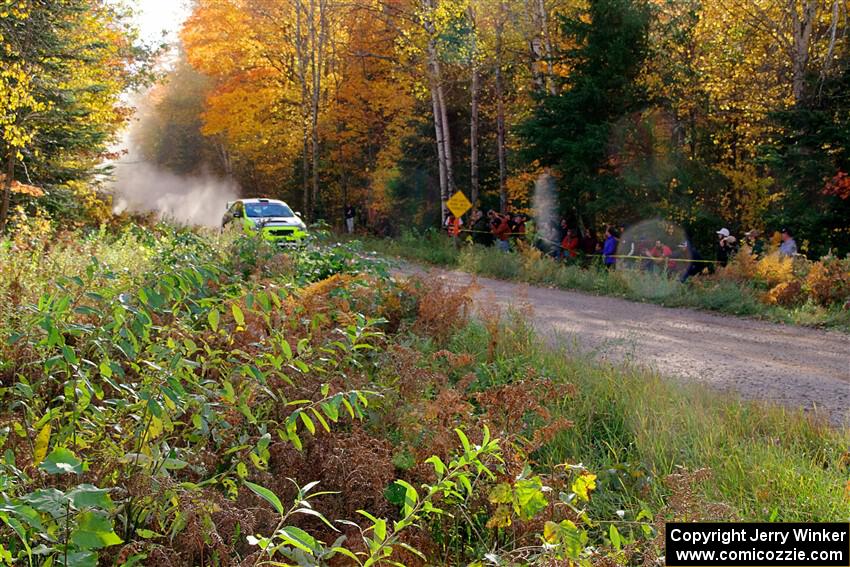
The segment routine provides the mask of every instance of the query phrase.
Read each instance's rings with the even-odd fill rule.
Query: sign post
[[[460,218],[464,214],[472,207],[472,203],[468,199],[462,191],[457,191],[453,196],[446,201],[446,206],[456,218]]]
[[[456,249],[458,246],[458,240],[460,229],[461,218],[472,206],[472,204],[462,191],[457,191],[453,196],[446,201],[446,205],[455,218],[453,227],[451,227],[451,232]]]

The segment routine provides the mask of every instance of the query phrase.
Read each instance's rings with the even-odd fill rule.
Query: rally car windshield
[[[252,218],[285,217],[292,217],[294,216],[290,208],[285,205],[277,203],[246,203],[245,206],[247,217]]]

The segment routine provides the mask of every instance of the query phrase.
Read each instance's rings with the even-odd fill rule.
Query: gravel
[[[687,309],[679,309],[484,278],[477,278],[476,302],[529,309],[531,322],[542,337],[557,345],[568,345],[606,360],[633,363],[651,368],[672,379],[702,383],[717,390],[736,393],[746,399],[772,402],[825,415],[837,426],[850,426],[850,335],[838,332],[778,324]],[[463,285],[471,282],[474,277],[462,272],[430,270],[430,277],[441,277],[451,284]],[[422,269],[408,265],[400,271],[405,274],[422,273]]]

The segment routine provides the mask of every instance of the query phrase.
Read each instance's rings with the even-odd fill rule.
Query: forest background
[[[388,220],[393,227],[438,225],[446,198],[461,189],[484,209],[529,209],[534,182],[544,171],[554,176],[561,215],[579,226],[627,225],[648,217],[662,217],[684,226],[705,247],[721,225],[734,230],[792,228],[809,256],[850,251],[850,153],[848,2],[834,0],[197,0],[180,33],[180,48],[165,56],[140,48],[127,11],[107,2],[87,0],[3,0],[0,11],[0,124],[4,169],[2,225],[14,210],[62,222],[85,222],[112,214],[107,185],[116,140],[134,114],[124,92],[152,84],[131,141],[142,159],[177,174],[215,174],[235,182],[244,195],[285,198],[310,219],[340,220],[345,202],[357,205],[365,222]]]

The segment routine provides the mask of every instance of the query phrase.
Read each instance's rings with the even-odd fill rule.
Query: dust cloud
[[[535,182],[535,188],[532,202],[536,226],[540,236],[549,244],[558,242],[559,228],[557,224],[558,214],[558,204],[556,194],[555,182],[551,175],[547,174],[541,174]]]
[[[233,179],[214,174],[203,162],[195,163],[196,171],[188,174],[179,174],[146,159],[142,140],[152,140],[151,136],[166,135],[167,128],[162,128],[162,120],[169,124],[169,117],[158,112],[152,88],[144,91],[127,94],[127,104],[135,109],[134,116],[112,150],[115,154],[121,154],[121,158],[108,164],[113,170],[106,185],[113,198],[113,212],[156,213],[159,218],[179,224],[215,227],[220,226],[227,202],[237,199],[240,193],[238,185]],[[170,58],[163,62],[165,69],[176,64]]]
[[[188,175],[178,175],[141,160],[135,161],[126,158],[114,163],[116,172],[111,187],[113,194],[113,211],[117,214],[124,212],[156,212],[160,218],[187,225],[219,226],[227,203],[238,198],[239,190],[235,182],[210,174]]]

